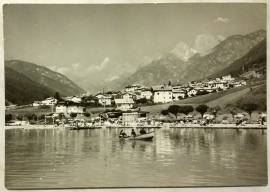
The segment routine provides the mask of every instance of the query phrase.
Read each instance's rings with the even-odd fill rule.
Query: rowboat
[[[86,125],[81,125],[77,124],[76,126],[76,124],[72,124],[72,125],[65,126],[71,130],[78,130],[93,129],[98,129],[102,128],[102,126],[90,125],[84,124]]]
[[[70,130],[80,130],[93,129],[99,129],[103,127],[99,126],[87,126],[81,127],[77,126],[79,127],[70,127]]]
[[[119,136],[120,139],[125,139],[134,140],[138,140],[151,141],[153,139],[154,135],[154,131],[144,134],[133,136]]]

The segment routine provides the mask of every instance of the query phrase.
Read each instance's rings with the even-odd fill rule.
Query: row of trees
[[[21,121],[25,119],[25,118],[29,121],[34,121],[41,120],[45,119],[45,115],[43,114],[39,116],[38,116],[35,114],[27,113],[29,114],[22,115],[18,115],[6,114],[5,117],[5,122],[8,122],[14,119]]]
[[[176,105],[172,105],[167,108],[169,109],[163,110],[162,109],[161,114],[164,115],[172,114],[175,116],[176,120],[179,114],[183,114],[187,115],[195,110],[199,113],[200,113],[202,117],[203,117],[206,112],[209,112],[214,115],[215,119],[216,118],[218,113],[221,109],[221,107],[219,106],[209,107],[208,105],[202,104],[203,105],[199,105],[195,108],[191,105],[181,105],[183,106]],[[226,109],[232,116],[234,120],[235,115],[239,112],[239,108],[240,109],[248,113],[251,119],[251,117],[252,113],[258,109],[258,105],[254,103],[245,103],[237,106],[231,105],[233,104],[228,104],[226,107]]]
[[[6,114],[5,117],[5,122],[9,122],[15,119],[20,121],[24,120],[33,121],[43,120],[45,119],[45,115],[43,114],[39,116],[38,116],[34,113],[29,113],[22,115],[18,115]],[[72,118],[76,118],[77,116],[77,114],[75,113],[71,113],[70,116]],[[85,113],[84,114],[85,117],[89,117],[91,116],[90,113],[87,112]]]
[[[189,105],[185,105],[181,106],[177,105],[173,105],[169,106],[167,110],[162,110],[161,113],[163,115],[168,115],[170,113],[176,116],[175,117],[177,120],[178,114],[182,114],[180,113],[187,115],[192,112],[194,111],[194,108],[193,106]],[[198,112],[203,116],[208,110],[210,108],[206,105],[200,105],[195,108],[195,109]]]

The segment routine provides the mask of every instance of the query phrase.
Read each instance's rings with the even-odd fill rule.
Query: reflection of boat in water
[[[93,129],[99,129],[103,127],[101,126],[91,125],[87,123],[83,124],[71,124],[66,127],[69,128],[71,130],[78,130]]]
[[[119,138],[122,139],[137,140],[151,141],[154,137],[154,131],[144,134],[142,134],[134,136],[129,136],[125,135],[125,136],[120,135]]]

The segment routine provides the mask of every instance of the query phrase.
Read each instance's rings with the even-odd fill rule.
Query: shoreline
[[[255,124],[236,125],[234,124],[212,124],[204,126],[202,126],[198,124],[184,124],[186,125],[174,126],[168,126],[171,128],[204,128],[221,129],[267,129],[267,125]]]
[[[198,124],[185,124],[181,125],[175,125],[155,126],[109,126],[99,126],[96,128],[101,128],[102,127],[111,129],[112,128],[123,128],[127,129],[132,128],[151,128],[155,129],[166,128],[198,128],[206,129],[204,128],[211,129],[257,129],[261,130],[262,129],[267,129],[267,125],[255,124],[236,125],[234,124],[212,124],[204,126],[202,126]],[[7,130],[12,129],[27,129],[25,130],[34,129],[69,129],[68,127],[52,125],[23,125],[19,126],[13,125],[15,126],[5,126],[6,131]],[[79,130],[88,129],[86,128],[82,128]],[[94,129],[96,129],[95,128],[91,128]]]

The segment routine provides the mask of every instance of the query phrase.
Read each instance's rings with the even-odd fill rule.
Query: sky
[[[206,47],[210,47],[218,40],[222,40],[230,35],[245,34],[261,29],[266,29],[266,4],[237,3],[215,4],[206,3],[205,4],[178,4],[150,4],[116,5],[22,5],[9,4],[4,6],[4,42],[5,60],[17,59],[35,63],[49,68],[65,75],[86,90],[90,90],[98,84],[111,81],[133,72],[138,68],[146,64],[168,52],[174,52],[182,56],[183,46],[194,49],[204,54]]]

